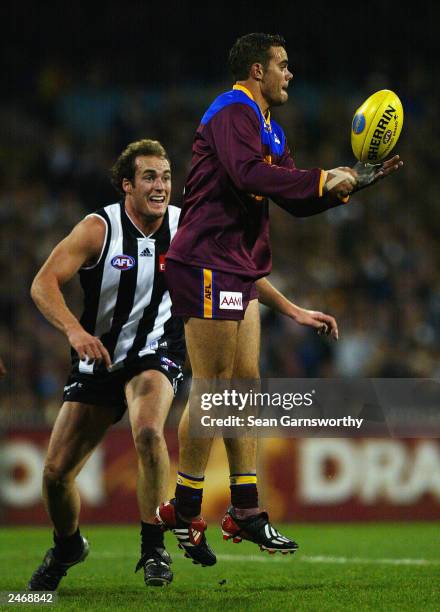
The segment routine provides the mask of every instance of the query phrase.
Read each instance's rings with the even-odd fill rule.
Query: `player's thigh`
[[[238,335],[239,321],[225,320],[203,319],[192,317],[185,324],[185,336],[188,354],[191,364],[193,377],[202,379],[227,378],[232,377]]]
[[[143,429],[148,428],[154,431],[162,431],[174,397],[174,393],[172,385],[167,376],[158,370],[151,369],[140,373],[135,376],[126,384],[125,391],[127,402],[130,422],[134,434]]]
[[[235,355],[233,373],[233,378],[259,378],[260,337],[260,325],[259,302],[255,299],[250,302],[246,310],[244,319],[239,324],[236,350]]]
[[[77,474],[90,454],[94,450],[116,418],[116,412],[114,408],[68,401],[63,403],[55,422],[50,439],[45,465],[45,471],[65,476]]]

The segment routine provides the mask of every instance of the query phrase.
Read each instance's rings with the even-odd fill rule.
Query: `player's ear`
[[[263,65],[260,63],[255,63],[251,65],[250,73],[250,77],[258,81],[262,80],[264,72]]]
[[[125,178],[122,181],[122,187],[123,191],[127,194],[131,194],[132,190],[132,182]]]

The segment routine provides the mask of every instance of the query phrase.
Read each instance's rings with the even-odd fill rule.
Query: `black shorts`
[[[183,380],[183,362],[165,354],[146,355],[136,360],[131,364],[113,372],[101,372],[93,374],[87,374],[76,371],[71,372],[64,388],[63,401],[79,402],[94,405],[98,405],[116,409],[117,415],[115,422],[119,421],[124,414],[127,407],[125,392],[125,385],[135,376],[144,371],[155,370],[162,372],[169,380],[175,395],[179,383]]]

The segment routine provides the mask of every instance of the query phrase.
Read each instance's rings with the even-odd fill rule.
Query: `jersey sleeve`
[[[248,193],[269,197],[275,200],[278,196],[286,200],[305,200],[309,198],[319,198],[322,194],[321,176],[323,172],[318,168],[307,170],[298,169],[294,166],[290,167],[266,163],[262,156],[261,147],[260,126],[253,109],[246,105],[237,103],[229,105],[216,114],[208,124],[212,144],[222,165],[237,188]]]
[[[293,216],[298,217],[307,217],[317,215],[330,209],[335,208],[348,202],[348,198],[341,200],[334,196],[326,194],[322,197],[318,198],[311,198],[307,200],[290,200],[278,197],[276,198],[271,198],[273,202]]]
[[[319,196],[305,200],[291,198],[287,198],[276,196],[271,198],[276,204],[285,210],[290,214],[297,217],[304,217],[316,215],[335,207],[339,206],[348,202],[349,198],[340,199],[335,196],[328,194],[323,194],[323,172],[322,171],[319,192]],[[278,162],[281,167],[292,170],[296,168],[295,163],[290,153],[288,145],[286,140],[284,151]]]
[[[296,166],[291,154],[288,144],[286,139],[285,143],[284,150],[282,155],[277,162],[279,166],[283,167],[287,169],[292,170],[296,169]]]

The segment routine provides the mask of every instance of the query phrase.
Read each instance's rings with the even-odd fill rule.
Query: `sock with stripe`
[[[178,514],[186,519],[191,519],[200,515],[202,502],[203,492],[204,477],[196,477],[182,472],[178,472],[177,477],[177,481],[175,493],[176,507]]]
[[[243,510],[254,510],[258,513],[258,501],[257,478],[255,473],[236,473],[230,475],[231,503],[234,509]]]

